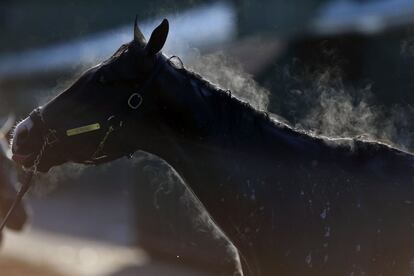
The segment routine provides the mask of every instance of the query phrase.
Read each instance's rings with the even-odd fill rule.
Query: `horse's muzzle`
[[[30,117],[28,117],[17,125],[14,132],[12,143],[12,159],[20,165],[27,166],[29,162],[33,160],[34,153],[38,150],[37,140],[41,139],[41,137],[35,137],[37,136],[34,130],[34,125]]]

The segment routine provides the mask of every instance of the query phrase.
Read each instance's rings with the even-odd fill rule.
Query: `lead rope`
[[[37,172],[38,166],[42,158],[45,151],[46,147],[48,144],[48,139],[46,138],[40,150],[38,155],[37,155],[32,167],[28,170],[23,181],[21,188],[16,197],[13,203],[9,209],[0,226],[0,233],[2,232],[8,221],[13,212],[17,206],[22,200],[24,196],[27,192],[31,186],[33,177]]]

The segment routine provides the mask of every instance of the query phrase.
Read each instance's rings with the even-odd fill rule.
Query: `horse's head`
[[[153,31],[147,44],[135,20],[133,41],[124,45],[110,58],[104,62],[86,71],[71,87],[43,106],[34,110],[30,115],[16,126],[12,144],[13,160],[26,167],[37,165],[37,169],[41,171],[47,171],[52,167],[70,161],[80,163],[95,164],[109,161],[130,154],[134,151],[125,138],[130,134],[126,129],[131,125],[128,119],[134,113],[135,126],[137,121],[142,122],[138,131],[146,134],[146,128],[154,118],[154,106],[149,104],[154,96],[154,81],[165,65],[166,59],[160,52],[166,40],[169,28],[168,22],[165,18],[162,23]]]

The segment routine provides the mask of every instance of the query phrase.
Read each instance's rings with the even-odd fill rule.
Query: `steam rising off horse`
[[[31,167],[41,148],[45,149],[38,168],[45,172],[54,166],[67,162],[99,164],[129,155],[138,150],[147,151],[164,159],[178,172],[206,209],[217,225],[237,248],[245,275],[410,275],[414,273],[414,212],[413,156],[384,144],[353,139],[335,140],[312,136],[275,121],[206,81],[196,74],[173,66],[167,57],[160,53],[168,34],[168,21],[164,20],[153,32],[147,44],[136,24],[134,30],[134,40],[120,48],[111,58],[84,73],[72,86],[45,105],[37,109],[17,126],[13,142],[13,159],[23,166]]]

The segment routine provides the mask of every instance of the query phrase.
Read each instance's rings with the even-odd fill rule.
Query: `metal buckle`
[[[135,110],[139,108],[143,101],[143,99],[141,95],[137,93],[133,93],[129,98],[128,100],[128,104],[130,108]],[[137,101],[134,105],[133,101]]]

